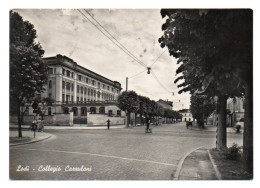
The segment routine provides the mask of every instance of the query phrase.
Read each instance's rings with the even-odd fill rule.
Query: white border
[[[138,186],[143,187],[173,186],[178,187],[195,187],[199,186],[200,188],[207,187],[242,187],[244,188],[248,183],[250,187],[256,187],[259,182],[259,145],[258,147],[259,138],[256,138],[260,130],[257,120],[259,101],[259,80],[259,66],[260,62],[259,55],[259,47],[258,49],[260,31],[259,30],[259,6],[257,0],[231,0],[219,0],[215,1],[205,0],[174,0],[154,1],[150,0],[146,1],[136,0],[125,1],[121,0],[97,0],[91,1],[87,0],[60,1],[46,0],[42,1],[32,0],[10,0],[1,2],[1,66],[3,66],[1,73],[2,88],[1,97],[1,139],[1,150],[2,150],[0,171],[1,183],[9,184],[5,186],[18,187],[45,187],[59,184],[64,187],[78,186],[91,187],[95,186],[132,187]],[[96,181],[46,181],[42,182],[36,181],[9,181],[9,156],[7,155],[8,151],[8,141],[9,137],[8,134],[9,114],[7,107],[9,104],[9,81],[6,80],[9,76],[9,43],[8,39],[9,33],[9,9],[14,8],[82,8],[90,8],[169,8],[252,8],[254,11],[254,121],[254,164],[255,172],[253,181],[200,181],[180,181],[176,182],[170,181],[102,181],[94,182]]]

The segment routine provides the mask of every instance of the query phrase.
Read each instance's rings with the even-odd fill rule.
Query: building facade
[[[81,103],[101,101],[113,101],[117,100],[117,98],[122,88],[120,83],[116,81],[113,81],[98,74],[83,67],[79,65],[71,59],[65,56],[58,55],[53,57],[44,58],[44,60],[48,66],[49,75],[48,85],[46,88],[46,92],[41,96],[52,98],[57,103]]]
[[[98,74],[79,65],[71,59],[65,56],[57,55],[58,56],[43,58],[48,67],[48,83],[45,87],[44,93],[38,94],[35,98],[49,98],[54,101],[45,114],[50,116],[56,114],[68,114],[72,111],[74,118],[74,123],[80,123],[87,124],[87,118],[88,114],[98,114],[113,117],[121,117],[122,115],[121,110],[117,106],[117,100],[122,88],[120,83],[116,81],[111,80]],[[27,115],[33,115],[33,109],[29,108]]]
[[[241,120],[243,121],[244,117],[244,100],[245,99],[236,97],[235,100],[230,98],[227,101],[227,122],[228,126],[234,126],[235,123]]]
[[[195,121],[195,120],[192,115],[190,110],[188,109],[182,109],[184,110],[180,110],[179,112],[182,116],[182,120],[183,122],[190,121]]]

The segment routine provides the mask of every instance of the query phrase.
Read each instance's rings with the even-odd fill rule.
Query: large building
[[[53,57],[44,58],[44,61],[48,64],[49,72],[49,76],[48,85],[44,94],[44,96],[54,99],[58,103],[84,103],[92,101],[112,101],[116,100],[122,88],[120,83],[116,81],[113,81],[98,74],[83,67],[79,65],[71,59],[65,56],[58,55]]]
[[[87,114],[99,114],[112,117],[121,117],[121,111],[116,105],[118,97],[122,88],[120,83],[116,81],[113,81],[90,70],[79,65],[71,59],[65,56],[57,55],[58,56],[43,58],[48,67],[48,83],[45,87],[44,93],[39,94],[35,97],[40,98],[51,98],[54,102],[48,109],[47,113],[45,115],[51,116],[55,114],[68,114],[73,111],[74,123],[80,122],[79,118],[85,120],[81,121],[86,124],[90,121],[87,120]],[[28,111],[27,115],[33,115],[33,111],[31,107]],[[95,119],[102,119],[102,117],[100,116]],[[88,118],[93,120],[93,116]]]

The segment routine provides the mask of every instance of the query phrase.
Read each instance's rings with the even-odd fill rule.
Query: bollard
[[[108,118],[107,123],[107,128],[109,131],[110,127],[110,120]]]

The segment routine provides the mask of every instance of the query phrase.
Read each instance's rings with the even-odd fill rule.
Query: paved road
[[[179,161],[186,153],[198,147],[203,146],[215,147],[215,133],[191,130],[186,128],[184,123],[176,123],[178,124],[165,125],[154,127],[152,134],[144,134],[144,127],[142,127],[108,130],[48,130],[48,132],[54,135],[51,139],[36,143],[10,147],[10,179],[54,180],[58,179],[63,180],[95,180],[169,180],[176,170]],[[234,134],[228,134],[229,143],[236,142],[241,143],[242,135]],[[71,172],[65,170],[77,170]],[[73,169],[68,167],[75,167]]]

